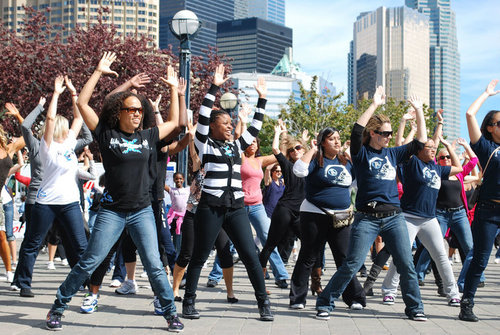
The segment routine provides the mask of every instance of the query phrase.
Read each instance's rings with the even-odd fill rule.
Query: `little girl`
[[[184,181],[184,176],[179,172],[174,173],[174,183],[176,187],[171,187],[165,184],[165,190],[169,193],[171,200],[171,206],[167,214],[167,221],[170,227],[177,256],[179,252],[181,244],[181,228],[186,210],[187,202],[189,195],[190,191],[189,187],[183,187]]]

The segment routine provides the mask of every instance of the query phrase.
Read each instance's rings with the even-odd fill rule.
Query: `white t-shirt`
[[[40,143],[40,155],[42,166],[44,171],[41,185],[37,194],[36,201],[41,204],[54,205],[62,205],[80,201],[80,195],[77,183],[78,161],[74,149],[77,143],[75,134],[70,129],[67,139],[62,143],[52,142],[49,149],[43,137]]]

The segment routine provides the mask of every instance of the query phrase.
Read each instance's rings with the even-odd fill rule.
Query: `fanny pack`
[[[353,223],[354,217],[353,205],[352,205],[346,210],[339,211],[335,211],[332,213],[326,210],[322,207],[315,204],[315,206],[322,210],[323,212],[332,218],[332,224],[333,228],[337,229],[345,227],[350,225]]]

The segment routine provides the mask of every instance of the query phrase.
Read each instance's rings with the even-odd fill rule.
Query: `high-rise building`
[[[347,60],[348,68],[348,89],[347,98],[348,104],[353,104],[355,101],[355,96],[354,83],[353,76],[354,70],[353,49],[353,41],[351,41],[349,45],[348,62]]]
[[[235,14],[234,19],[240,19],[252,17],[255,17],[270,21],[277,24],[285,26],[285,0],[235,0]]]
[[[451,0],[406,0],[406,6],[415,9],[429,17],[430,31],[430,49],[429,53],[430,63],[430,107],[435,110],[443,109],[445,118],[444,129],[444,134],[451,139],[455,139],[459,137],[460,133],[460,55],[458,51],[458,45],[455,13],[451,8]]]
[[[25,20],[25,11],[23,6],[32,7],[37,10],[44,10],[50,7],[50,11],[46,11],[45,14],[50,24],[61,24],[66,28],[62,33],[63,42],[70,33],[76,24],[83,26],[90,24],[97,23],[98,12],[101,7],[106,7],[110,9],[109,13],[104,13],[103,18],[109,23],[113,23],[120,35],[125,36],[140,34],[148,35],[158,46],[159,0],[142,0],[138,1],[126,0],[1,0],[0,17],[4,25],[15,31],[19,32]]]
[[[412,94],[419,96],[425,103],[429,103],[429,21],[428,17],[415,10],[405,7],[389,8],[381,7],[374,11],[362,13],[357,19],[353,28],[352,69],[348,82],[352,83],[354,104],[361,99],[372,98],[377,86],[381,85],[385,87],[386,95],[397,100],[406,100]]]
[[[171,44],[175,53],[176,53],[179,47],[179,41],[171,32],[169,28],[169,22],[178,11],[183,10],[189,10],[195,13],[202,24],[201,28],[197,35],[191,42],[191,50],[193,55],[203,55],[202,50],[207,49],[207,45],[216,46],[217,24],[220,21],[233,20],[234,16],[234,0],[160,0],[160,48],[166,48]]]
[[[233,59],[231,63],[233,69],[233,73],[240,72],[249,72],[270,73],[281,59],[287,47],[292,47],[293,36],[290,28],[254,17],[245,19],[219,22],[217,25],[217,40],[218,54],[227,56]]]

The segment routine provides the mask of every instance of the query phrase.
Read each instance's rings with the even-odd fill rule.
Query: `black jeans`
[[[185,294],[185,299],[194,299],[201,270],[203,265],[207,259],[221,229],[224,228],[238,252],[239,256],[246,268],[250,280],[254,289],[256,298],[259,304],[263,303],[267,299],[267,295],[262,271],[256,251],[249,220],[245,208],[234,209],[222,207],[210,207],[201,204],[198,207],[195,218],[194,233],[194,245],[193,254],[187,270]]]
[[[195,223],[194,224],[195,214],[188,211],[186,211],[181,229],[182,237],[180,252],[176,262],[179,267],[185,268],[190,262],[193,252],[195,240],[194,239],[195,233],[194,229]],[[222,268],[229,268],[233,266],[233,262],[230,247],[229,238],[226,232],[221,228],[216,240],[215,244]]]
[[[322,252],[326,241],[330,246],[337,269],[341,266],[346,256],[348,248],[351,226],[335,229],[332,225],[332,219],[329,215],[315,213],[301,212],[300,215],[301,243],[301,247],[298,258],[292,276],[290,294],[290,304],[305,304],[308,288],[309,277],[312,267],[316,263]],[[345,303],[350,306],[356,301],[366,307],[366,297],[363,289],[356,276],[354,276],[343,293],[342,296]]]
[[[279,245],[281,241],[289,236],[289,231],[292,230],[296,236],[301,237],[300,230],[300,220],[299,213],[279,204],[275,208],[271,218],[271,222],[266,243],[263,247],[259,256],[260,263],[262,268],[268,267],[266,266],[272,251]]]

